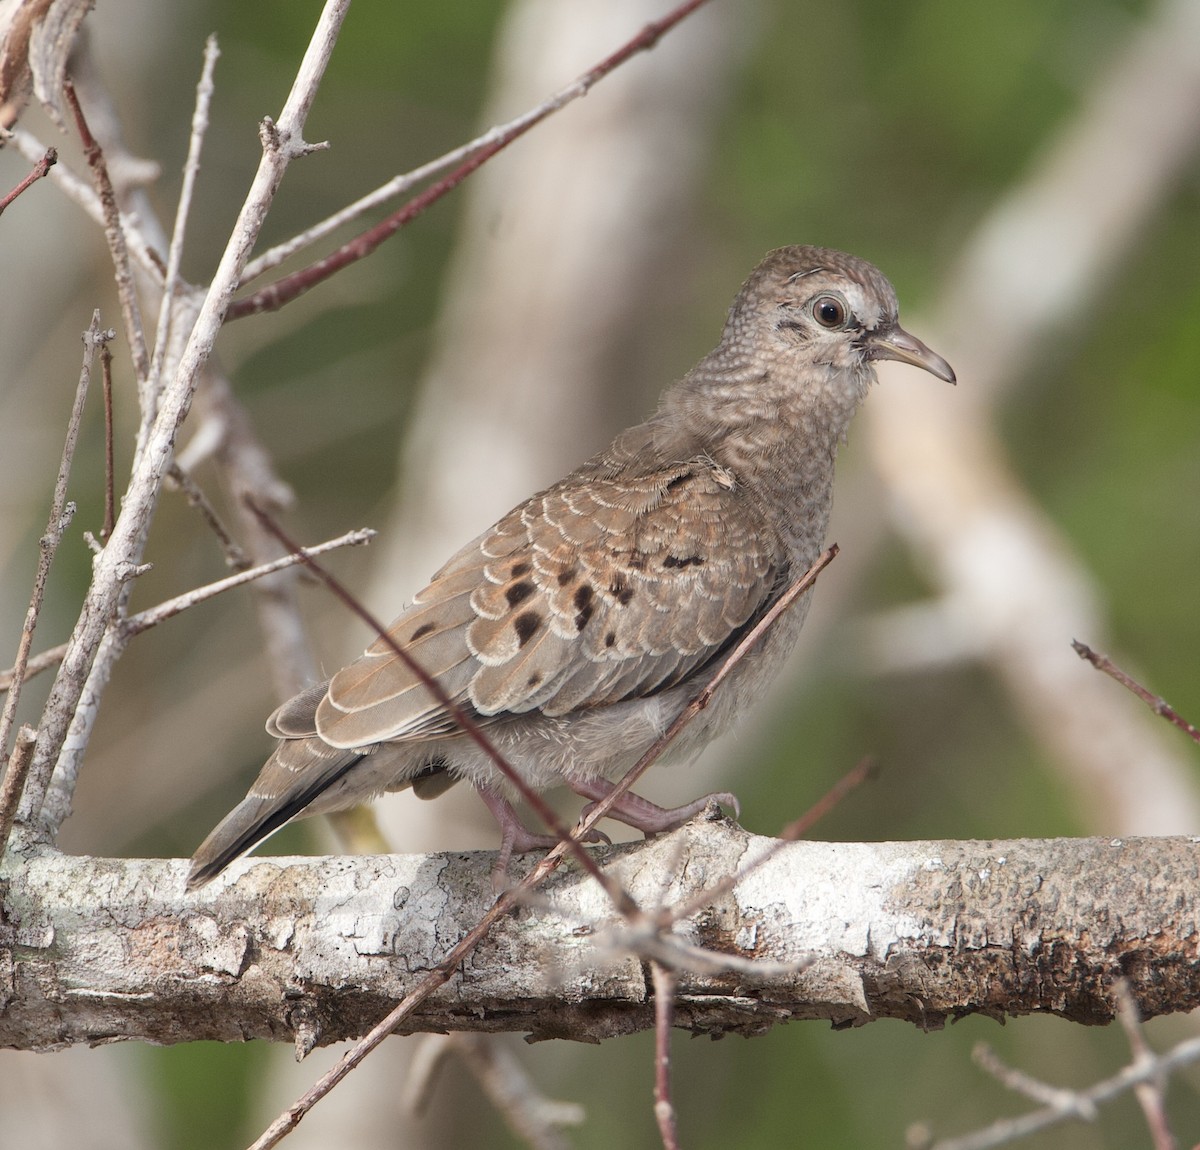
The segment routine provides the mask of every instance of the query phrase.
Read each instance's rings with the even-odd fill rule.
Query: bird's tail
[[[330,756],[328,746],[321,745],[319,769],[304,769],[285,786],[279,787],[279,760],[286,754],[292,758],[301,743],[318,743],[318,740],[285,740],[269,759],[247,796],[218,824],[197,849],[191,860],[186,886],[188,891],[193,891],[211,881],[233,861],[263,841],[311,804],[322,793],[362,759],[362,755],[353,751],[346,751]]]

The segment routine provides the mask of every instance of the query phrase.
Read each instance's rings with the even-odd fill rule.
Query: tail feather
[[[218,875],[233,861],[263,841],[310,805],[316,797],[330,786],[362,759],[362,755],[349,752],[331,761],[325,771],[315,772],[305,785],[271,796],[258,795],[253,790],[218,824],[197,849],[191,860],[186,885],[189,892],[204,886]]]

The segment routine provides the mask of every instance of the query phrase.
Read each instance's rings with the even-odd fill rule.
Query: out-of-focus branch
[[[970,653],[994,666],[1034,732],[1073,776],[1093,825],[1118,832],[1169,833],[1193,829],[1200,821],[1200,804],[1183,760],[1148,716],[1132,705],[1117,705],[1096,676],[1086,675],[1069,649],[1073,635],[1103,635],[1096,582],[1065,539],[1022,489],[991,429],[991,402],[1031,365],[1048,337],[1087,309],[1108,272],[1119,265],[1192,156],[1200,139],[1200,8],[1186,0],[1167,0],[1154,9],[1111,69],[1097,69],[1096,86],[1032,172],[983,222],[941,294],[932,321],[913,325],[955,364],[961,385],[952,396],[883,365],[880,386],[864,410],[870,449],[889,491],[893,523],[941,589],[940,603],[895,615],[867,633],[865,665],[892,670]],[[1152,125],[1139,113],[1146,105],[1157,108]]]

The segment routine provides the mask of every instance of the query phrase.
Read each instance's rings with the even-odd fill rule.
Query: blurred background
[[[285,526],[307,543],[370,524],[380,540],[329,562],[377,613],[390,618],[453,549],[652,409],[659,391],[714,345],[735,289],[766,249],[799,241],[839,247],[874,261],[896,284],[904,324],[955,364],[959,387],[889,364],[841,455],[833,532],[843,553],[822,578],[792,674],[742,727],[691,768],[657,770],[644,792],[677,803],[713,787],[737,791],[746,828],[772,835],[868,752],[881,772],[817,829],[827,839],[995,838],[1200,831],[1196,749],[1070,653],[1072,637],[1106,650],[1196,722],[1200,700],[1200,4],[1067,0],[967,6],[946,0],[718,0],[508,152],[371,256],[276,314],[231,323],[218,342],[219,363],[295,500]],[[263,238],[271,244],[550,95],[668,9],[664,0],[524,0],[402,5],[362,0],[352,8],[305,133],[332,146],[291,166]],[[688,1147],[898,1147],[916,1121],[949,1135],[1028,1108],[969,1062],[980,1039],[1031,1074],[1081,1087],[1112,1073],[1129,1057],[1120,1029],[1088,1030],[1052,1018],[965,1020],[937,1034],[886,1021],[850,1033],[798,1022],[753,1041],[674,1041],[681,1142]],[[245,791],[270,747],[261,722],[278,702],[251,595],[239,591],[140,637],[119,666],[86,761],[63,847],[96,854],[185,856]],[[216,32],[223,53],[182,274],[196,284],[210,277],[258,161],[257,120],[280,109],[320,7],[314,3],[111,0],[87,18],[91,52],[132,154],[162,165],[145,210],[172,219],[205,35]],[[120,326],[102,233],[47,182],[26,193],[0,220],[0,459],[0,650],[15,650],[79,364],[79,337],[95,306]],[[289,1049],[248,1046],[117,1047],[35,1056],[0,1051],[0,1118],[18,1146],[241,1147],[339,1053],[321,1050],[296,1068]],[[289,1146],[523,1146],[453,1055],[415,1113],[401,1097],[417,1039],[394,1039],[299,1127]],[[540,1090],[587,1110],[559,1145],[654,1147],[651,1038],[644,1034],[597,1048],[509,1043]],[[92,403],[71,487],[81,509],[55,567],[35,651],[68,636],[91,566],[79,533],[101,524],[102,422]],[[150,605],[226,573],[217,544],[179,495],[164,497],[133,607]],[[401,795],[379,805],[380,824],[396,851],[494,847],[495,828],[472,795],[454,793],[432,804]],[[317,666],[329,674],[366,645],[366,631],[314,586],[299,591]],[[1069,1148],[1147,1145],[1144,1121],[1129,1097],[1106,1108],[1097,1126],[1063,1128],[1021,1145]],[[1174,1078],[1169,1108],[1182,1143],[1200,1141],[1200,1071]],[[127,472],[135,413],[127,348],[117,350],[118,486]],[[272,839],[270,853],[337,850],[325,827],[306,822]],[[77,151],[33,108],[21,123],[77,165]],[[1151,1023],[1150,1040],[1163,1047],[1191,1032],[1190,1018]],[[220,502],[224,476],[195,450],[195,479]],[[0,189],[17,183],[29,163],[0,150]],[[33,717],[46,684],[33,681],[22,708]]]

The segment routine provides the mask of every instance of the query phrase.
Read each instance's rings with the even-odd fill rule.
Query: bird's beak
[[[868,358],[873,360],[886,359],[906,363],[923,369],[951,384],[957,383],[955,373],[947,361],[898,325],[871,335],[867,342]]]

